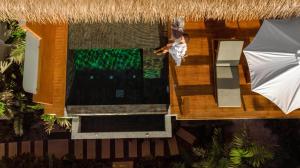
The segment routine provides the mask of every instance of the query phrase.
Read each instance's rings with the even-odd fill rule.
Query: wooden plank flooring
[[[204,22],[190,22],[186,23],[186,30],[190,35],[191,39],[188,45],[188,56],[180,67],[175,67],[171,58],[169,69],[171,113],[177,115],[177,119],[182,120],[202,120],[225,119],[252,119],[275,118],[300,118],[300,110],[295,111],[287,115],[282,112],[271,102],[262,96],[255,93],[251,92],[249,83],[248,70],[244,56],[242,56],[239,68],[242,99],[243,106],[240,108],[218,108],[216,104],[214,86],[212,60],[212,39],[226,39],[235,38],[245,40],[246,46],[252,40],[260,26],[260,21],[236,22],[218,21],[206,21]],[[43,38],[41,49],[42,54],[39,79],[38,94],[34,96],[34,101],[45,103],[45,113],[54,113],[63,117],[65,100],[66,70],[67,34],[67,25],[42,25],[28,24],[27,26],[36,33]]]
[[[256,119],[279,118],[300,118],[300,110],[295,111],[287,115],[282,112],[271,102],[262,96],[251,91],[249,81],[248,71],[245,59],[243,55],[240,62],[239,69],[242,98],[242,108],[218,108],[215,98],[212,59],[212,43],[213,39],[228,39],[235,38],[245,40],[246,46],[253,38],[261,25],[259,21],[238,22],[216,21],[207,21],[205,22],[190,22],[186,23],[186,32],[189,33],[191,39],[188,45],[188,55],[189,55],[180,67],[175,67],[172,58],[169,59],[169,76],[171,113],[177,115],[177,119],[182,120],[203,120],[226,119]]]

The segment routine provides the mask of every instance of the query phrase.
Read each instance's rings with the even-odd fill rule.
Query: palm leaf
[[[56,120],[56,116],[54,115],[43,114],[41,117],[41,118],[44,122],[45,130],[46,133],[50,134],[54,128],[54,125]]]
[[[253,152],[253,156],[248,159],[247,162],[252,166],[258,168],[256,167],[260,167],[268,160],[274,159],[273,158],[273,153],[264,147],[264,146],[253,144],[249,147],[248,151],[249,150],[252,154]]]
[[[11,62],[13,62],[19,65],[23,64],[25,53],[25,42],[24,40],[20,40],[20,41],[15,42],[15,48],[12,49],[11,53],[9,58]]]
[[[6,106],[4,102],[0,102],[0,117],[3,116],[6,110]]]
[[[23,134],[23,119],[19,117],[16,117],[14,120],[14,131],[17,136],[22,136]]]
[[[2,75],[10,66],[12,62],[4,61],[0,61],[0,71]]]
[[[50,122],[46,122],[48,123],[45,123],[45,132],[48,134],[50,134],[54,128],[54,123]]]
[[[71,128],[71,124],[68,118],[57,118],[56,121],[59,126],[65,128],[66,129],[70,129]]]
[[[33,110],[43,110],[44,109],[43,105],[39,104],[34,104],[36,105],[27,105],[27,107]]]

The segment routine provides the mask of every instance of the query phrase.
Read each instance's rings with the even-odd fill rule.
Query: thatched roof
[[[300,16],[300,0],[0,0],[0,20],[15,19],[26,19],[27,21],[46,22],[82,22],[110,22],[115,21],[119,22],[124,21],[129,22],[144,21],[148,22],[161,21],[168,21],[169,19],[179,15],[194,20],[206,19],[247,20],[270,18],[278,18],[294,16]]]

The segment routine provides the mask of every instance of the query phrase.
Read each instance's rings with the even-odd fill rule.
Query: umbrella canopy
[[[251,80],[251,90],[264,96],[276,104],[281,110],[287,114],[292,111],[300,107],[300,67],[299,63],[300,53],[300,17],[287,20],[265,20],[252,43],[245,48],[244,51],[249,67]]]

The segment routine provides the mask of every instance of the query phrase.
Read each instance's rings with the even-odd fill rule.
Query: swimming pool
[[[124,104],[165,104],[169,101],[166,87],[168,85],[166,69],[166,61],[162,58],[157,58],[146,55],[141,49],[133,48],[135,49],[79,49],[71,51],[68,57],[71,61],[67,68],[73,68],[72,73],[68,73],[67,78],[73,78],[67,80],[67,85],[70,85],[70,89],[67,98],[67,104],[72,105],[101,105]]]

